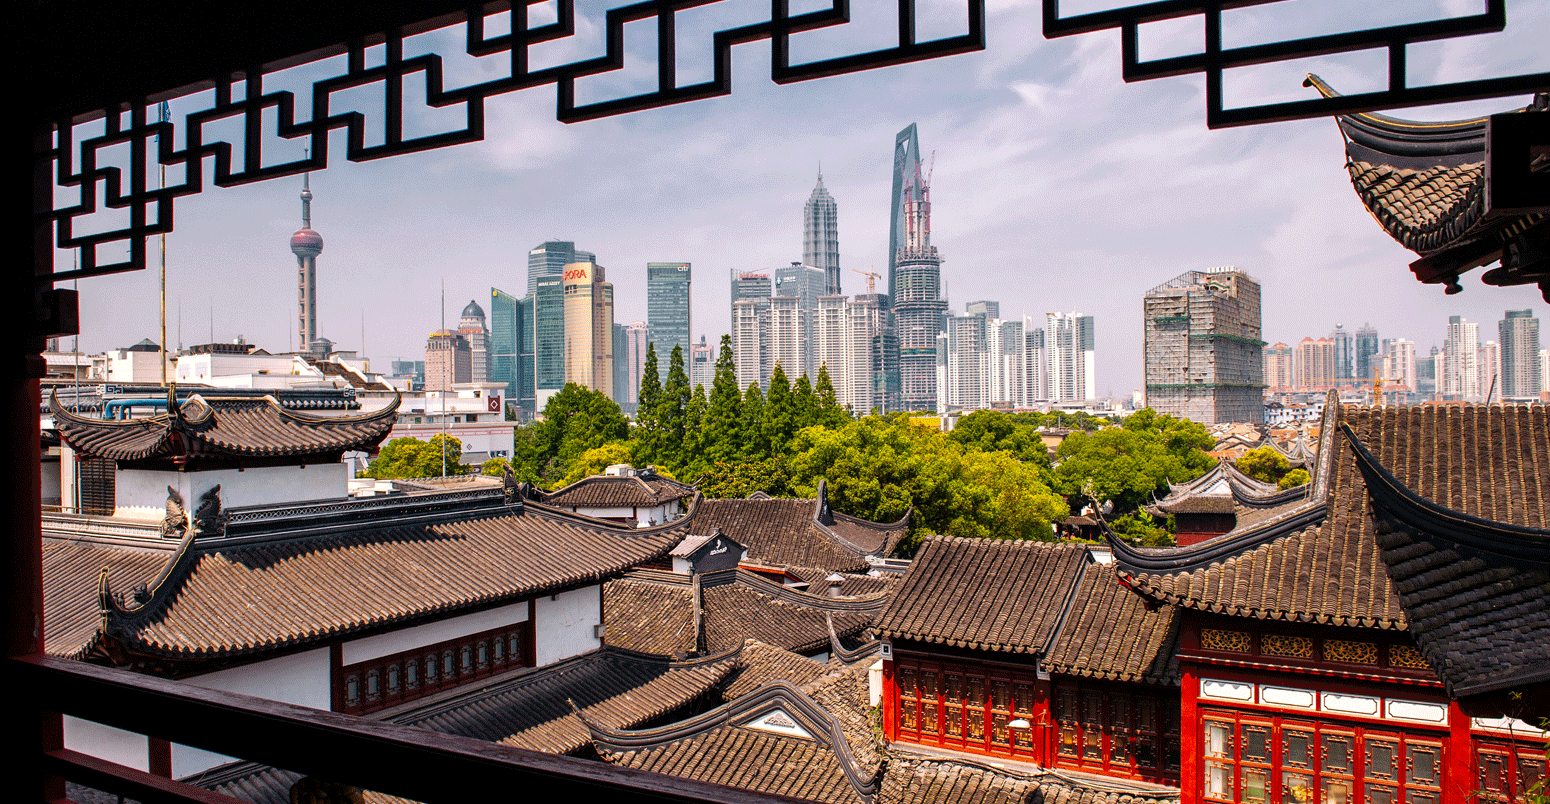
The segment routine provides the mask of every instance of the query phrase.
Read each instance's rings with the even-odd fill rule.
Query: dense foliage
[[[408,437],[393,439],[380,449],[379,456],[370,463],[364,474],[375,479],[414,478],[464,474],[469,468],[461,464],[462,448],[461,441],[455,437],[444,434],[436,434],[428,442]]]
[[[773,496],[813,497],[824,479],[834,509],[873,521],[892,522],[913,511],[907,551],[927,532],[974,537],[1047,539],[1073,512],[1110,503],[1104,517],[1119,534],[1143,544],[1171,544],[1171,524],[1138,510],[1154,494],[1165,495],[1169,484],[1193,480],[1213,464],[1205,452],[1213,443],[1203,426],[1142,410],[1117,424],[1080,413],[1008,413],[981,410],[961,417],[950,433],[903,414],[853,416],[839,405],[828,370],[821,367],[814,382],[804,375],[793,380],[777,365],[765,391],[757,385],[738,390],[729,338],[723,336],[712,387],[689,386],[682,350],[674,347],[664,376],[654,345],[649,346],[633,422],[605,395],[571,383],[549,400],[539,423],[517,428],[513,458],[490,460],[479,469],[486,474],[501,475],[509,468],[517,478],[555,489],[617,463],[648,466],[695,484],[709,497],[743,497],[759,490]]]

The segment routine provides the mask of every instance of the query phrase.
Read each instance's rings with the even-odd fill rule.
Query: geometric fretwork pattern
[[[574,35],[574,0],[557,0],[557,21],[529,27],[528,9],[547,0],[518,0],[512,3],[510,32],[487,36],[484,15],[464,13],[466,54],[477,57],[505,56],[510,73],[481,83],[447,89],[440,54],[405,57],[403,29],[385,31],[383,63],[368,67],[365,42],[349,42],[343,72],[312,83],[311,108],[299,109],[292,91],[265,91],[265,73],[208,77],[214,86],[214,103],[172,124],[159,121],[146,97],[126,98],[115,108],[104,110],[105,132],[76,142],[69,122],[55,125],[55,143],[34,157],[54,166],[55,184],[79,200],[34,213],[56,223],[55,247],[80,250],[80,268],[51,275],[49,282],[144,268],[147,236],[172,231],[174,199],[202,192],[206,184],[205,161],[213,160],[213,186],[228,187],[323,169],[328,165],[330,132],[346,131],[345,158],[355,162],[483,140],[486,100],[510,92],[553,84],[557,93],[557,119],[570,123],[724,95],[731,91],[731,46],[766,39],[772,43],[771,80],[784,84],[985,49],[984,0],[966,0],[966,33],[917,43],[914,0],[898,0],[897,46],[792,65],[790,35],[850,23],[849,0],[832,0],[829,8],[792,15],[787,0],[772,0],[769,20],[713,33],[711,39],[712,79],[683,86],[676,84],[676,12],[714,4],[720,0],[653,0],[606,11],[605,55],[529,70],[529,49]],[[588,105],[575,103],[576,79],[625,68],[625,23],[655,20],[658,59],[656,90]],[[403,88],[409,78],[424,81],[426,102],[432,108],[462,108],[461,127],[423,136],[405,136]],[[380,87],[382,94],[381,130],[372,129],[374,145],[367,146],[367,115],[354,110],[353,95],[337,96],[364,87]],[[306,157],[267,165],[261,143],[265,137],[299,141],[307,147]],[[87,233],[77,220],[106,209],[126,212],[127,222]],[[204,126],[236,120],[244,133],[240,147],[219,139],[205,139]],[[181,181],[161,189],[157,165],[182,168]],[[124,261],[103,261],[98,254],[119,243],[128,245]],[[127,146],[127,160],[110,157]],[[148,93],[173,89],[147,86]]]
[[[1412,87],[1407,85],[1407,48],[1409,44],[1502,31],[1506,26],[1505,0],[1485,0],[1485,9],[1479,14],[1230,48],[1223,46],[1222,11],[1272,3],[1282,0],[1163,0],[1062,17],[1059,12],[1059,0],[1043,0],[1044,35],[1053,38],[1114,28],[1121,29],[1122,75],[1126,82],[1203,72],[1206,77],[1207,126],[1216,128],[1534,93],[1550,87],[1550,72]],[[1280,103],[1224,108],[1223,75],[1227,69],[1379,48],[1387,50],[1387,90]],[[1142,61],[1139,56],[1139,29],[1142,24],[1199,15],[1204,19],[1204,52]]]

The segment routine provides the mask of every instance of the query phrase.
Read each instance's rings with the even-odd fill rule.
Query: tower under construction
[[[311,228],[310,208],[313,195],[310,190],[310,173],[304,176],[304,187],[301,194],[302,208],[302,227],[290,237],[290,247],[298,262],[298,351],[305,352],[311,349],[313,343],[317,338],[316,273],[316,259],[323,249],[323,240],[320,234]]]
[[[948,304],[941,296],[941,258],[937,249],[930,244],[930,215],[929,170],[923,177],[914,123],[897,137],[895,151],[895,232],[896,250],[891,256],[890,296],[899,351],[898,365],[902,408],[906,410],[935,410],[937,405],[937,336],[943,330]]]
[[[1245,273],[1231,266],[1201,271],[1190,271],[1148,291],[1144,300],[1144,343],[1146,403],[1157,412],[1207,425],[1228,422],[1264,423],[1264,364],[1261,334],[1261,286]]]

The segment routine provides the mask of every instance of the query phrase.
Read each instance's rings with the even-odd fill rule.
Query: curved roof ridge
[[[735,572],[736,582],[756,592],[786,603],[803,606],[828,612],[880,610],[887,602],[888,594],[886,590],[867,595],[847,597],[827,597],[789,587],[771,580],[751,571],[738,568]]]
[[[837,718],[806,693],[786,680],[778,679],[766,683],[753,691],[719,707],[674,723],[648,729],[628,730],[611,728],[595,723],[572,704],[573,712],[586,726],[592,741],[600,750],[617,753],[656,748],[689,739],[726,726],[746,728],[749,721],[780,711],[793,717],[814,742],[834,753],[847,780],[857,795],[869,800],[877,791],[877,773],[865,776]]]

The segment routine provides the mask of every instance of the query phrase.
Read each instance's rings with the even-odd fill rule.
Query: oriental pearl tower
[[[299,351],[306,352],[317,337],[316,281],[316,259],[323,249],[323,240],[320,234],[311,228],[310,212],[312,196],[310,189],[310,173],[304,176],[304,187],[301,193],[302,209],[302,228],[291,236],[290,247],[298,260],[298,317]]]

